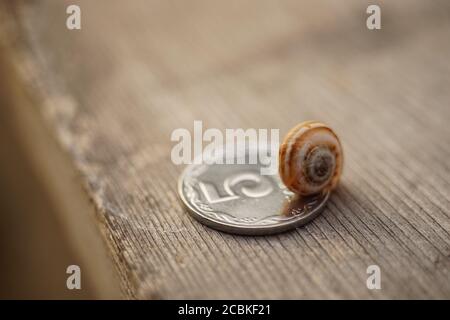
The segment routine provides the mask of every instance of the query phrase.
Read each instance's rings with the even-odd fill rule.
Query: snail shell
[[[299,124],[288,132],[280,148],[279,157],[279,172],[281,179],[288,189],[300,195],[310,195],[331,190],[335,188],[338,183],[342,172],[343,160],[342,148],[339,139],[332,129],[322,123],[314,121],[308,121]]]

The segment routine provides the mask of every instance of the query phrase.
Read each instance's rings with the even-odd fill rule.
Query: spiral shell
[[[342,172],[343,160],[342,148],[339,139],[332,129],[322,123],[314,121],[308,121],[299,124],[288,132],[280,148],[279,157],[279,172],[281,179],[288,189],[300,195],[310,195],[334,189],[338,183]]]

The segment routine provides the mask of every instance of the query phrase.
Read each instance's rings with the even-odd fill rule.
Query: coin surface
[[[204,160],[202,164],[191,164],[184,170],[179,179],[178,190],[180,198],[192,216],[199,221],[212,228],[229,233],[248,235],[266,235],[286,231],[303,225],[318,216],[323,209],[329,196],[329,192],[306,197],[297,196],[286,188],[281,181],[278,175],[261,175],[260,170],[262,166],[259,162],[255,164],[232,164],[205,164],[214,162]],[[250,158],[247,154],[255,151],[247,150],[246,158]]]

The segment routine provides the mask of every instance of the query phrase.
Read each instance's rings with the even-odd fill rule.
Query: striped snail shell
[[[282,181],[286,186],[291,191],[304,196],[329,191],[335,188],[338,183],[342,172],[343,160],[342,148],[339,139],[332,129],[325,124],[315,121],[308,121],[299,124],[289,131],[284,140],[280,148],[279,157],[279,173]]]

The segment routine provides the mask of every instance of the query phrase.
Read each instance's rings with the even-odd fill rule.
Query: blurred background
[[[30,140],[30,133],[42,132],[42,128],[32,128],[30,123],[23,118],[19,119],[15,109],[17,102],[16,95],[24,94],[15,87],[14,74],[6,63],[7,57],[0,56],[0,73],[3,77],[0,81],[0,144],[1,148],[0,167],[0,213],[0,299],[46,299],[93,298],[95,295],[87,280],[84,289],[80,291],[67,291],[66,282],[67,277],[66,270],[67,266],[79,261],[79,257],[68,240],[58,214],[62,208],[55,203],[54,194],[50,193],[47,180],[41,171],[41,167],[34,161],[33,148],[29,145],[40,140]],[[48,147],[44,145],[39,152],[49,156]],[[18,99],[23,102],[23,98]]]

